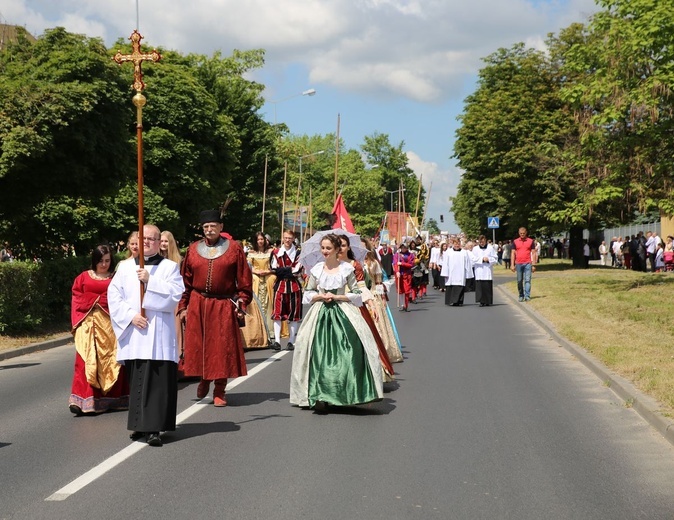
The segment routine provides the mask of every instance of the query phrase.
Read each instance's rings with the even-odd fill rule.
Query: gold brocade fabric
[[[240,329],[243,337],[244,347],[249,349],[254,348],[267,348],[269,341],[264,323],[264,318],[257,303],[254,299],[248,306],[246,310],[246,326]]]
[[[273,312],[274,284],[276,280],[276,276],[272,274],[263,276],[253,274],[252,280],[253,282],[253,291],[257,296],[262,307],[261,311],[266,317],[270,317]],[[254,270],[265,271],[270,270],[270,252],[262,253],[248,252],[247,258]]]
[[[104,395],[110,390],[117,380],[121,368],[116,359],[116,340],[109,315],[96,304],[75,331],[74,339],[77,352],[84,359],[87,382],[93,387],[100,389]]]

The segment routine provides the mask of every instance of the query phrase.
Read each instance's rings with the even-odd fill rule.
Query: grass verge
[[[674,348],[672,342],[674,335],[674,273],[653,274],[606,268],[593,268],[585,270],[571,269],[566,261],[547,261],[538,268],[532,279],[532,300],[528,304],[552,323],[560,334],[585,349],[610,369],[632,382],[640,390],[658,400],[662,405],[662,412],[669,416],[674,416]],[[506,288],[516,294],[516,282],[507,282]]]
[[[70,333],[69,325],[66,324],[61,326],[54,326],[35,333],[17,336],[0,335],[0,351],[10,349],[59,338]]]

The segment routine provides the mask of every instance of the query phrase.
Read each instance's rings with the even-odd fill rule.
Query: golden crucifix
[[[141,53],[141,42],[143,38],[137,30],[134,30],[132,34],[129,38],[132,43],[132,54],[123,54],[119,50],[112,59],[117,63],[120,64],[131,61],[134,65],[134,77],[133,88],[137,91],[133,98],[133,103],[137,110],[137,165],[138,187],[138,210],[139,242],[140,247],[143,248],[143,241],[144,213],[143,208],[144,204],[143,197],[143,164],[142,109],[146,103],[146,99],[142,92],[145,87],[141,66],[144,61],[158,62],[162,57],[155,49],[150,53]],[[139,267],[144,268],[144,255],[139,253]],[[141,281],[141,306],[144,293],[144,286]],[[144,311],[141,307],[141,312],[144,317]]]

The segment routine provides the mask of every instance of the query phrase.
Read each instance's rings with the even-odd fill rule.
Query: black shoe
[[[320,414],[327,414],[328,412],[328,405],[326,402],[322,401],[316,401],[314,408],[315,413]]]
[[[154,433],[150,433],[147,437],[147,444],[154,447],[160,447],[163,445],[162,441],[158,432],[152,432]]]
[[[74,414],[76,416],[82,416],[83,414],[83,412],[80,407],[74,404],[70,404],[69,407],[70,412]]]
[[[129,438],[133,441],[136,441],[140,439],[145,436],[145,433],[143,432],[133,431],[133,432],[129,434]]]
[[[274,342],[273,346],[273,350],[278,351],[282,350],[281,349],[281,347],[280,343],[276,342]]]
[[[293,344],[293,343],[288,342],[290,343],[287,344],[287,350],[290,351],[294,351],[294,347],[295,348]]]

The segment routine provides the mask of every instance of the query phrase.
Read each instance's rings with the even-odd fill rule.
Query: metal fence
[[[592,232],[592,237],[600,243],[603,239],[608,244],[613,237],[623,237],[636,235],[638,232],[642,231],[644,235],[649,231],[657,233],[660,237],[661,229],[661,222],[659,221],[641,224],[634,224]],[[584,238],[590,238],[590,233],[588,230],[584,230],[583,235]]]

